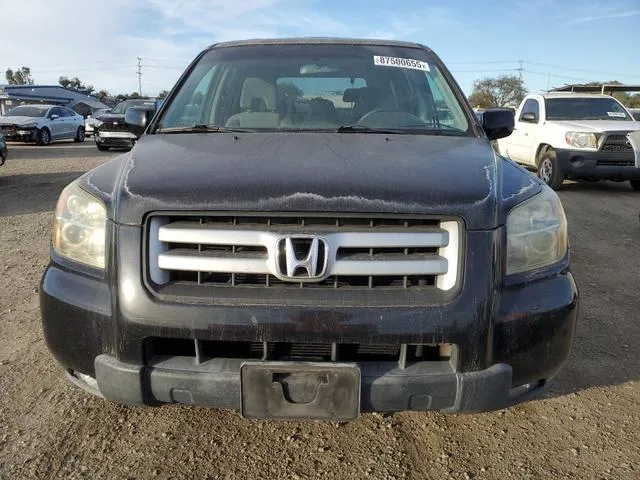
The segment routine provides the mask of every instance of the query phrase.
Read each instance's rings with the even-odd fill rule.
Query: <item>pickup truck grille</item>
[[[451,290],[457,285],[461,223],[453,220],[442,221],[430,218],[417,218],[326,216],[208,216],[150,216],[148,232],[148,265],[151,284],[159,287],[172,284],[247,289],[373,289],[394,290],[427,289]]]
[[[618,153],[633,153],[633,149],[630,144],[628,144],[627,132],[618,132],[611,134],[607,135],[600,150],[603,152]],[[633,165],[633,158],[631,161],[631,165]]]

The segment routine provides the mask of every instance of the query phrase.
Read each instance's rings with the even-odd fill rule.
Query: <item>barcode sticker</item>
[[[413,59],[402,58],[394,57],[378,56],[374,56],[374,64],[381,66],[386,66],[419,70],[426,71],[431,71],[428,63],[419,60]]]

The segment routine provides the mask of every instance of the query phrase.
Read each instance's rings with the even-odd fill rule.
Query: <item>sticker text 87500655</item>
[[[374,56],[374,65],[387,66],[412,69],[426,71],[430,71],[428,63],[419,60],[403,58],[394,57],[378,56]]]

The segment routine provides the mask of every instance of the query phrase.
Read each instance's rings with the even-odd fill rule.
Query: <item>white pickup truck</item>
[[[633,190],[640,190],[640,168],[636,165],[633,146],[628,136],[630,132],[640,130],[640,121],[636,121],[625,107],[612,96],[568,93],[548,93],[550,94],[529,95],[524,99],[515,114],[515,129],[511,135],[497,141],[500,154],[526,166],[536,168],[540,179],[553,188],[559,188],[565,179],[630,181]]]

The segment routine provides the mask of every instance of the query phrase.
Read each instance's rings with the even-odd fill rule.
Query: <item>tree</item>
[[[165,98],[166,98],[169,93],[169,91],[167,90],[164,90],[160,91],[157,97],[160,101],[161,100]]]
[[[473,91],[469,99],[472,107],[486,108],[497,107],[517,107],[526,95],[527,91],[522,80],[518,76],[510,75],[504,75],[496,78],[485,78],[475,81],[473,87]]]
[[[94,94],[97,98],[101,100],[110,96],[108,91],[104,89],[102,89],[95,93]]]
[[[62,87],[72,89],[87,95],[89,95],[94,91],[94,87],[91,85],[84,84],[80,81],[78,77],[69,78],[65,76],[60,76],[58,82]]]
[[[5,75],[6,80],[9,85],[33,85],[34,81],[29,67],[22,66],[20,69],[14,71],[10,68],[6,70]]]

